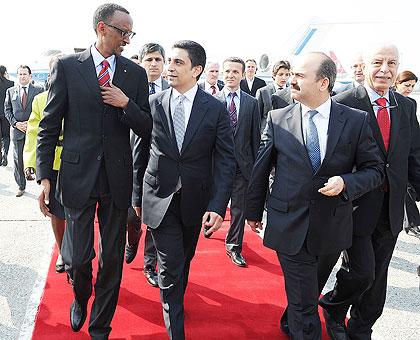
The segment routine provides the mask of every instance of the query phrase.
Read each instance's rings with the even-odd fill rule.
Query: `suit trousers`
[[[145,236],[144,253],[144,268],[156,270],[157,261],[157,257],[156,248],[154,244],[150,229],[148,228],[147,227]]]
[[[15,181],[17,184],[20,190],[25,190],[26,186],[26,178],[24,173],[23,152],[25,142],[25,138],[17,140],[13,140],[14,150],[13,149],[14,169],[14,175]]]
[[[225,242],[227,250],[242,253],[242,248],[244,233],[245,221],[245,217],[244,213],[245,205],[246,192],[248,185],[248,180],[243,176],[238,167],[237,169],[234,180],[230,207],[231,221],[229,230],[226,236]]]
[[[1,135],[2,143],[2,154],[7,156],[9,150],[10,142],[10,124],[6,117],[1,115],[0,120]]]
[[[94,187],[88,200],[82,208],[65,208],[66,222],[67,222],[61,251],[68,275],[72,281],[75,298],[80,304],[86,305],[92,293],[92,261],[95,256],[94,245],[94,220],[96,210],[99,223],[98,268],[97,277],[95,285],[95,299],[92,306],[89,325],[89,332],[92,338],[99,339],[107,339],[111,330],[110,324],[117,304],[122,274],[127,218],[127,209],[118,209],[112,199],[109,188],[105,167],[102,165]]]
[[[287,312],[290,335],[292,339],[307,340],[321,340],[321,325],[318,313],[318,299],[319,295],[318,286],[318,257],[309,253],[305,242],[301,250],[295,255],[287,255],[283,253],[277,252],[284,276],[286,293],[288,301],[288,308]]]
[[[151,229],[152,237],[157,251],[158,265],[158,277],[164,320],[168,335],[171,340],[181,340],[185,339],[184,323],[184,308],[183,304],[184,296],[188,281],[190,263],[194,256],[200,232],[201,220],[191,226],[184,225],[182,221],[180,205],[182,193],[175,193],[166,213],[160,225],[155,229]]]

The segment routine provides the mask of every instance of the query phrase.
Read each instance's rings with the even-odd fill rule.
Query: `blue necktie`
[[[321,164],[321,158],[319,142],[318,134],[316,126],[312,118],[319,112],[315,110],[308,111],[309,115],[309,120],[306,132],[306,146],[310,160],[312,164],[313,173],[315,173],[319,168]]]
[[[156,93],[156,89],[155,88],[156,84],[153,82],[149,82],[149,94],[153,94]]]

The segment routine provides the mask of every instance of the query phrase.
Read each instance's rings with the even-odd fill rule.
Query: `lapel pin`
[[[122,70],[126,73],[127,72],[126,69]]]

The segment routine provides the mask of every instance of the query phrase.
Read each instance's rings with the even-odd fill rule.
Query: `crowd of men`
[[[409,183],[414,201],[420,189],[420,131],[416,116],[416,102],[407,96],[418,79],[409,75],[398,78],[399,53],[395,44],[376,45],[355,58],[352,66],[354,81],[344,86],[334,86],[338,69],[332,59],[319,51],[300,56],[291,64],[286,59],[274,63],[271,84],[255,76],[257,68],[256,60],[227,57],[222,64],[206,61],[206,52],[200,44],[189,40],[175,41],[168,56],[158,43],[147,43],[131,61],[120,54],[134,36],[132,19],[127,9],[115,4],[103,4],[95,12],[92,23],[98,40],[83,53],[57,56],[52,60],[47,92],[31,83],[31,68],[24,64],[18,68],[16,86],[6,80],[6,70],[1,69],[0,83],[5,96],[2,124],[2,165],[7,165],[7,123],[12,127],[14,174],[18,187],[17,198],[24,194],[27,179],[35,177],[42,189],[39,199],[40,210],[50,218],[60,253],[56,266],[58,272],[66,272],[73,289],[74,299],[70,307],[70,323],[73,331],[79,331],[87,318],[87,305],[94,287],[95,297],[90,315],[89,332],[92,339],[108,339],[118,298],[124,260],[130,264],[137,254],[142,222],[146,225],[144,255],[144,274],[149,284],[160,289],[164,322],[170,339],[185,339],[184,320],[184,299],[190,267],[201,231],[207,239],[221,227],[229,201],[231,218],[225,241],[225,253],[239,268],[248,266],[242,251],[245,224],[258,234],[263,228],[262,221],[264,209],[267,215],[263,244],[277,252],[284,275],[288,305],[280,320],[280,329],[294,339],[322,339],[318,305],[322,306],[330,339],[371,339],[372,327],[380,316],[385,304],[388,268],[398,235],[403,226],[405,197]],[[96,282],[92,288],[93,228],[95,213],[98,218],[101,244],[99,267]],[[336,261],[344,250],[346,263],[337,273],[334,289],[318,299]],[[403,94],[393,88],[396,78],[403,87]],[[204,71],[204,82],[198,82]],[[349,309],[350,319],[344,322]]]

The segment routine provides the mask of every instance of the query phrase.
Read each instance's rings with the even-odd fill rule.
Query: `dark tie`
[[[109,62],[106,60],[105,60],[101,63],[102,67],[102,68],[98,76],[98,78],[99,86],[103,86],[108,87],[110,86],[109,81],[110,83],[109,66]]]
[[[228,96],[230,97],[229,112],[231,126],[234,132],[235,132],[238,120],[237,115],[237,111],[234,99],[236,96],[237,95],[236,92],[230,92]]]
[[[21,103],[22,105],[23,110],[25,110],[27,105],[27,94],[26,87],[21,87],[23,88],[22,101]]]
[[[315,124],[313,118],[319,111],[313,110],[308,111],[309,117],[308,124],[306,132],[306,146],[310,160],[312,165],[313,173],[315,173],[319,168],[321,164],[321,158],[319,140],[317,129]]]
[[[377,114],[377,121],[381,132],[385,147],[386,151],[388,151],[390,136],[390,119],[388,111],[386,107],[387,102],[385,98],[379,98],[375,101],[379,108]]]
[[[153,82],[149,82],[149,94],[153,94],[156,93],[156,89],[155,88],[156,84]]]
[[[210,87],[212,91],[211,94],[214,96],[216,93],[216,89],[215,85],[211,85]]]

